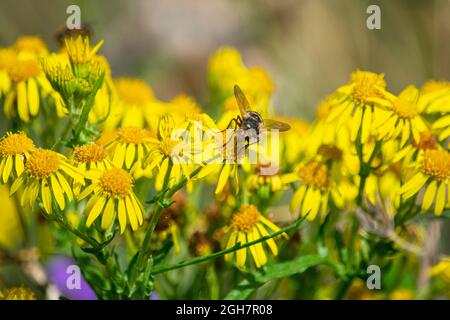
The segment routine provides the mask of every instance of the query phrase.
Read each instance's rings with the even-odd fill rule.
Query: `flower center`
[[[136,79],[122,78],[115,81],[116,88],[119,96],[125,103],[138,106],[145,107],[147,103],[151,102],[153,99],[153,93],[150,87],[142,80]]]
[[[337,161],[342,160],[342,150],[335,146],[331,144],[323,144],[318,148],[318,153],[328,160],[330,160]]]
[[[351,81],[354,85],[352,92],[353,99],[357,102],[361,104],[365,104],[369,98],[378,97],[382,97],[382,94],[380,93],[380,89],[384,89],[386,87],[386,83],[384,80],[384,74],[376,74],[371,72],[363,71],[358,70],[351,75]]]
[[[429,149],[425,151],[422,166],[423,170],[427,175],[431,176],[440,181],[450,178],[450,155],[447,151],[441,150],[431,150]]]
[[[26,171],[30,173],[34,177],[40,179],[48,178],[52,174],[58,170],[60,165],[60,159],[59,154],[55,152],[50,150],[43,149],[39,149],[33,152],[29,158],[26,162]]]
[[[306,184],[321,188],[326,188],[328,185],[328,169],[326,165],[315,161],[311,161],[299,169],[298,173],[301,180]]]
[[[414,146],[419,149],[436,149],[437,145],[436,137],[429,131],[423,131],[425,132],[420,132],[420,140],[418,144],[414,139],[413,144]]]
[[[22,132],[18,133],[7,133],[5,137],[0,140],[0,156],[4,157],[21,154],[23,154],[29,151],[34,148],[34,144],[32,140],[26,136],[26,134]]]
[[[122,169],[118,168],[113,168],[105,171],[102,175],[100,179],[100,184],[102,191],[112,196],[117,197],[123,197],[127,196],[130,192],[132,188],[133,184],[132,183],[132,179],[129,173]]]
[[[410,119],[414,117],[418,114],[418,112],[416,104],[409,101],[405,99],[399,98],[394,102],[393,107],[393,109],[396,114],[401,118],[408,119]]]
[[[100,145],[93,142],[77,147],[76,146],[74,153],[74,157],[77,162],[86,163],[94,162],[98,162],[104,160],[107,156],[107,154],[104,148]]]
[[[32,78],[38,75],[40,71],[40,66],[38,62],[34,60],[28,59],[29,60],[25,60],[19,61],[8,69],[8,72],[10,76],[14,81],[18,82],[26,80],[30,78]]]
[[[240,231],[248,231],[252,229],[258,222],[260,218],[260,214],[258,210],[255,206],[251,205],[245,205],[240,208],[240,210],[232,216],[231,221],[231,226],[236,229]]]
[[[118,140],[123,143],[128,144],[143,144],[145,143],[147,138],[151,137],[152,135],[151,131],[150,131],[146,129],[133,127],[126,127],[124,128],[119,128],[117,131]]]

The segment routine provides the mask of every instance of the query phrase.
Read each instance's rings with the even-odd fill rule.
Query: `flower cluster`
[[[420,89],[411,84],[398,94],[390,92],[383,74],[357,70],[351,74],[349,82],[336,89],[318,105],[316,117],[312,122],[277,115],[270,101],[276,86],[262,67],[246,67],[238,51],[232,48],[221,48],[210,57],[207,76],[211,99],[208,105],[200,106],[194,98],[181,94],[168,101],[159,100],[150,85],[143,79],[128,77],[115,78],[106,58],[98,54],[104,41],[92,46],[86,34],[64,37],[58,52],[51,52],[39,37],[21,37],[10,47],[0,49],[0,99],[6,116],[15,125],[0,138],[0,184],[7,186],[18,212],[27,211],[27,221],[36,221],[29,217],[41,213],[47,218],[56,221],[70,244],[80,246],[85,254],[93,254],[109,275],[101,282],[91,269],[86,269],[87,279],[100,297],[107,290],[106,297],[146,298],[153,288],[152,272],[157,273],[164,269],[163,260],[170,256],[172,245],[176,255],[190,254],[224,256],[225,265],[235,264],[237,272],[251,272],[281,260],[295,260],[299,251],[313,249],[299,245],[296,229],[301,221],[318,227],[315,245],[328,254],[323,238],[325,232],[336,232],[338,255],[343,265],[359,268],[368,250],[375,250],[368,240],[357,238],[359,224],[355,221],[349,231],[341,233],[340,219],[360,219],[364,234],[376,233],[375,218],[367,216],[374,211],[394,231],[382,233],[392,241],[403,236],[408,222],[422,214],[441,216],[450,206],[450,155],[448,149],[450,130],[450,82],[428,81]],[[33,297],[21,288],[0,293],[1,298]],[[286,132],[272,131],[268,117],[285,124]],[[245,105],[235,93],[237,85],[246,97]],[[217,277],[216,271],[208,269],[208,282]],[[342,253],[345,243],[352,243],[353,249]],[[293,248],[281,253],[279,246]],[[256,134],[244,136],[253,128]],[[353,268],[347,275],[359,274]],[[123,261],[128,265],[124,274]]]

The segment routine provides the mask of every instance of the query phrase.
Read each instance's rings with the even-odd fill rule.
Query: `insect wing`
[[[268,129],[276,129],[283,132],[283,131],[287,131],[290,129],[290,125],[286,123],[270,119],[264,119],[264,126]]]
[[[238,85],[235,85],[234,88],[234,94],[239,108],[241,113],[242,117],[245,117],[246,112],[250,110],[250,105],[246,97],[241,89]]]

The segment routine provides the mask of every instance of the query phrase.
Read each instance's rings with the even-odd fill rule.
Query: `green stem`
[[[236,251],[268,240],[276,237],[291,230],[299,227],[304,218],[300,218],[292,224],[270,235],[262,237],[256,240],[242,244],[239,243],[232,247],[228,249],[222,250],[209,255],[198,257],[188,260],[183,261],[176,264],[158,267],[152,271],[152,275],[154,275],[189,266],[205,262]]]

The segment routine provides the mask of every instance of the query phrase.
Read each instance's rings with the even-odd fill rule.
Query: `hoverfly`
[[[235,84],[234,89],[234,94],[240,111],[240,115],[230,121],[228,127],[229,129],[234,122],[236,129],[236,127],[240,128],[244,130],[248,130],[253,129],[259,135],[260,131],[266,129],[276,129],[282,132],[290,130],[290,125],[286,123],[270,119],[263,119],[259,113],[250,109],[250,105],[246,97],[239,86]]]
[[[240,149],[237,145],[233,147],[238,149],[236,154],[238,159],[241,154],[242,156],[242,151],[246,149],[251,145],[260,141],[260,135],[261,131],[269,129],[275,129],[281,131],[286,131],[290,129],[290,125],[286,123],[269,119],[263,119],[259,113],[251,110],[250,105],[245,95],[238,85],[234,85],[234,93],[240,112],[240,114],[231,120],[226,128],[235,130],[232,136],[227,140],[223,146],[224,148],[230,141],[234,141],[235,144],[242,139],[246,143]]]

